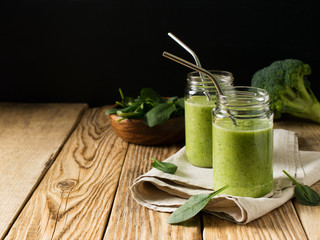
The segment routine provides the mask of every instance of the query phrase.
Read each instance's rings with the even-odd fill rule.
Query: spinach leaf
[[[305,185],[300,185],[300,187],[296,187],[295,190],[295,195],[299,202],[305,205],[311,206],[315,206],[320,205],[320,199],[319,194],[309,187]]]
[[[157,160],[153,158],[150,158],[155,162],[151,163],[151,166],[157,169],[166,173],[174,174],[176,172],[177,168],[178,167],[174,164],[166,162],[162,162]]]
[[[178,99],[178,98],[179,97],[175,96],[170,98],[165,102],[169,103],[172,103]]]
[[[159,125],[163,123],[169,119],[171,115],[176,109],[175,105],[167,103],[162,103],[157,105],[146,113],[144,116],[143,120],[145,124],[146,124],[150,127],[155,127],[153,126]]]
[[[178,100],[177,98],[176,105],[178,106],[182,109],[184,109],[184,98],[179,98]]]
[[[148,99],[154,101],[155,103],[159,103],[163,102],[163,100],[159,93],[158,93],[154,90],[150,88],[143,88],[140,92],[140,97],[143,99]]]
[[[118,108],[116,112],[118,116],[122,116],[121,114],[125,113],[136,112],[138,111],[136,110],[140,107],[141,103],[136,102],[132,104],[131,105],[124,108],[119,109]]]
[[[106,110],[106,114],[116,114],[122,118],[118,121],[129,118],[142,119],[144,123],[150,127],[154,127],[163,123],[172,117],[184,116],[184,102],[183,98],[173,97],[167,100],[163,99],[159,93],[154,90],[150,88],[144,88],[140,91],[140,95],[135,99],[124,95],[120,88],[119,91],[121,97],[121,101],[115,101],[118,107]]]
[[[112,109],[108,109],[106,112],[106,114],[115,114],[116,113],[118,109],[114,108],[110,108]]]
[[[282,171],[288,176],[290,180],[294,182],[296,186],[295,187],[294,191],[297,199],[300,203],[305,205],[312,206],[320,205],[320,198],[319,194],[309,187],[310,186],[300,184],[291,176],[284,170]]]
[[[123,117],[123,118],[119,120],[119,121],[123,120],[127,118],[137,118],[141,117],[145,114],[146,110],[143,107],[143,102],[142,104],[138,102],[135,102],[130,105],[130,106],[123,108],[119,109],[115,109],[118,116]],[[111,109],[105,113],[109,112],[113,112],[115,110]]]
[[[123,118],[119,120],[119,121],[123,120],[127,118],[136,118],[140,116],[141,114],[138,112],[124,112],[118,111],[116,112],[118,116],[123,117]]]
[[[193,217],[203,209],[212,198],[214,196],[218,194],[230,186],[227,185],[223,187],[214,192],[207,194],[198,194],[191,197],[181,206],[169,216],[168,221],[169,224],[174,224],[182,222],[187,220]]]
[[[125,96],[122,100],[122,102],[121,103],[126,106],[129,106],[135,103],[135,100],[133,98]]]

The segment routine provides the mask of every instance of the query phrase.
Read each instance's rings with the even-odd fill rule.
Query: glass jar
[[[217,92],[212,80],[207,77],[200,77],[199,72],[191,72],[187,74],[187,84],[185,92],[185,127],[186,149],[187,158],[191,164],[201,167],[212,167],[212,111],[215,105],[215,97]],[[212,70],[211,72],[219,83],[222,88],[228,86],[232,85],[233,79],[232,73],[224,71]]]
[[[212,140],[213,146],[213,186],[215,190],[226,185],[230,186],[222,193],[236,196],[255,197],[261,197],[272,191],[273,183],[273,114],[269,106],[269,93],[265,90],[253,87],[231,87],[224,89],[223,94],[216,97],[216,106],[213,112]]]

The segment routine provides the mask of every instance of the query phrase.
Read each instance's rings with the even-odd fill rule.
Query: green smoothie
[[[257,197],[261,197],[272,191],[273,181],[273,131],[272,124],[262,120],[237,120],[238,126],[233,125],[228,119],[227,124],[217,122],[213,124],[212,132],[213,136],[213,183],[214,189],[218,189],[228,184],[230,186],[222,193],[236,196]]]
[[[194,165],[201,167],[212,167],[212,110],[215,105],[214,99],[209,101],[207,100],[206,96],[193,96],[185,101],[185,124],[186,152],[188,161]]]

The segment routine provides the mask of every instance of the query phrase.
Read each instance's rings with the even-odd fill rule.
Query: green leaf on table
[[[146,113],[144,116],[143,121],[150,127],[151,127],[162,124],[163,123],[169,119],[172,113],[174,113],[176,109],[175,105],[167,103],[162,103],[157,105]]]
[[[157,160],[153,158],[150,158],[155,162],[151,163],[151,166],[163,172],[173,174],[176,172],[177,168],[178,167],[174,164],[166,162],[162,162]]]
[[[169,224],[173,224],[180,223],[189,219],[193,217],[202,210],[213,197],[214,196],[218,194],[230,186],[227,185],[209,194],[198,194],[191,197],[181,206],[169,216],[168,221]]]
[[[288,176],[291,181],[293,181],[296,186],[295,187],[294,191],[297,199],[301,204],[311,206],[315,206],[320,205],[320,198],[319,194],[308,186],[307,185],[303,185],[299,183],[291,176],[284,170],[282,171]]]

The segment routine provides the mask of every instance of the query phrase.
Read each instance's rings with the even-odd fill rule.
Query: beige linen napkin
[[[215,196],[203,210],[224,219],[244,224],[260,217],[283,204],[293,197],[294,193],[294,188],[291,182],[281,170],[286,170],[290,175],[296,178],[299,182],[310,186],[314,183],[320,180],[320,152],[304,151],[298,151],[298,140],[296,134],[290,131],[276,129],[274,132],[274,185],[272,193],[266,196],[261,198],[239,197],[227,195],[223,195]],[[134,180],[131,190],[133,198],[140,204],[146,207],[157,211],[166,212],[173,212],[180,206],[190,197],[195,194],[212,192],[212,169],[208,168],[201,168],[194,166],[188,162],[185,152],[185,148],[181,148],[178,152],[164,161],[176,164],[178,168],[175,174],[167,174],[153,168],[148,172]]]

